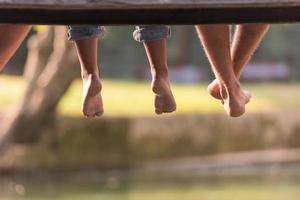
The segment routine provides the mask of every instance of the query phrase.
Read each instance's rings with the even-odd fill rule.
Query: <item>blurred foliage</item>
[[[300,46],[298,45],[300,41],[300,24],[284,24],[280,25],[276,24],[271,26],[271,28],[254,57],[254,59],[270,61],[275,62],[282,62],[287,64],[292,67],[293,75],[295,79],[300,79],[300,66],[299,68],[300,58],[299,54],[300,50]]]

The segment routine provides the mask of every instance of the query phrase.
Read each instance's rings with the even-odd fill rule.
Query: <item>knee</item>
[[[154,25],[152,26],[137,26],[135,32],[134,30],[133,36],[136,41],[141,42],[151,41],[163,39],[170,37],[171,32],[169,26],[159,25]]]

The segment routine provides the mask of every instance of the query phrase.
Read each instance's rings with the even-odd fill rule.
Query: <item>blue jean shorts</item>
[[[162,39],[170,37],[171,32],[169,26],[161,25],[140,25],[142,26],[137,26],[135,27],[135,31],[133,32],[133,36],[136,41],[141,42],[156,40]],[[93,37],[93,36],[101,38],[103,37],[105,32],[105,28],[103,26],[93,25],[70,25],[72,26],[68,26],[68,39],[71,40],[77,40],[84,39],[89,37]]]

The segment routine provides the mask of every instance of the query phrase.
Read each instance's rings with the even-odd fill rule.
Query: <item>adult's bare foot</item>
[[[244,114],[245,112],[245,105],[250,101],[251,97],[251,96],[249,93],[245,92],[240,88],[239,84],[237,84],[233,87],[230,88],[232,89],[229,89],[222,85],[221,88],[221,94],[224,104],[223,103],[225,111],[229,116],[234,117],[238,117]]]
[[[222,100],[222,96],[221,96],[219,84],[216,78],[212,83],[210,83],[207,89],[210,95],[215,98],[219,100]]]
[[[99,76],[95,74],[89,74],[83,77],[83,98],[82,111],[84,116],[89,118],[94,117],[101,116],[103,113],[103,104],[102,100],[101,91],[102,87],[100,81]]]
[[[154,93],[155,94],[154,101],[155,110],[156,114],[170,113],[176,110],[176,103],[173,95],[171,90],[170,83],[168,79],[169,78],[155,78],[152,82],[152,90]]]

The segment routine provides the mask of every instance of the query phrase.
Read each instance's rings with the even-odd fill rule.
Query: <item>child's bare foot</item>
[[[244,114],[245,112],[245,106],[250,100],[251,96],[249,93],[242,91],[239,85],[240,84],[237,84],[229,90],[224,86],[221,87],[221,92],[220,94],[222,97],[224,105],[224,108],[227,114],[232,117],[238,117]]]
[[[101,85],[98,75],[94,74],[87,74],[83,79],[83,98],[82,111],[84,115],[84,116],[89,118],[92,117],[101,116],[103,113],[103,105],[101,93],[102,86]]]
[[[208,88],[207,88],[210,95],[215,98],[219,100],[222,100],[221,92],[219,84],[216,78],[212,83],[209,84]],[[248,96],[246,104],[251,100],[251,93],[248,93],[250,92],[244,90],[243,92]]]
[[[152,82],[152,91],[154,92],[155,96],[154,102],[156,115],[157,114],[170,113],[176,110],[176,103],[173,95],[171,90],[170,83],[168,79],[169,78],[155,78]]]

